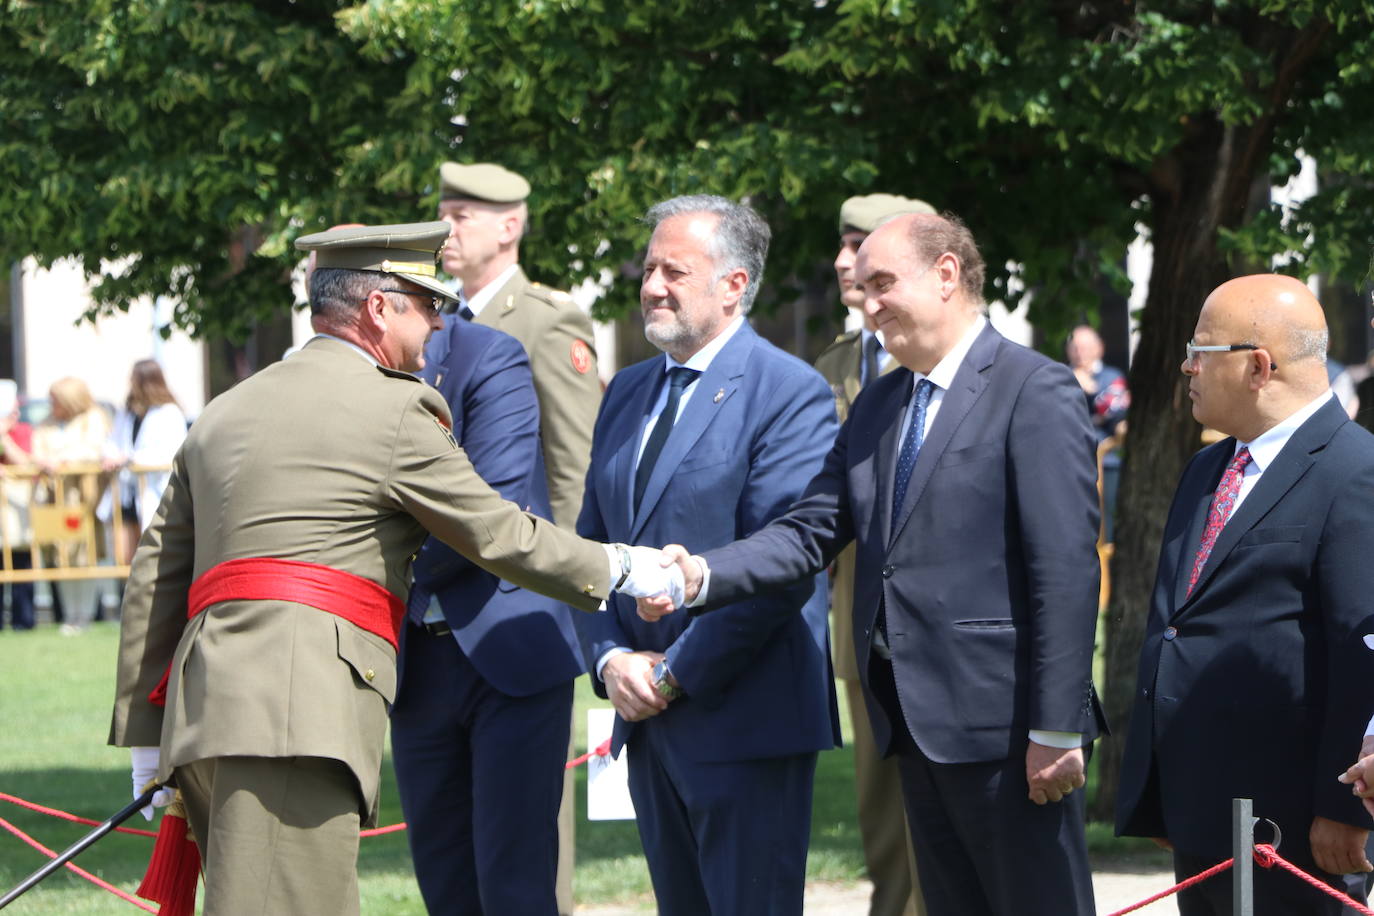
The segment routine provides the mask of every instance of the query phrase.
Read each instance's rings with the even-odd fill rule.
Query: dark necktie
[[[911,407],[911,420],[902,444],[894,476],[892,523],[896,525],[900,514],[912,470],[924,440],[924,429],[928,406],[935,386],[927,379],[921,379],[916,385]]]
[[[1223,474],[1215,491],[1200,544],[1196,554],[1186,594],[1190,596],[1211,553],[1220,532],[1228,520],[1239,495],[1244,476],[1244,472],[1251,459],[1248,448],[1242,448],[1235,455]]]
[[[635,478],[633,508],[636,513],[656,462],[674,425],[683,390],[701,373],[697,370],[681,367],[668,370],[669,388],[667,401],[657,420],[641,455]]]
[[[474,314],[468,305],[465,303],[459,307],[457,314],[465,320],[470,321],[474,320]]]
[[[873,382],[878,376],[880,372],[878,354],[882,348],[876,335],[871,335],[863,341],[863,366],[861,386],[865,387]]]

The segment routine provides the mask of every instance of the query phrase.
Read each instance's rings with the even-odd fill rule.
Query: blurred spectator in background
[[[34,429],[32,456],[35,463],[49,473],[59,471],[63,465],[99,462],[110,431],[110,421],[103,408],[96,404],[85,381],[74,377],[64,377],[53,383],[49,391],[51,414]],[[83,630],[94,617],[101,584],[97,579],[57,581],[56,585],[65,616],[61,632],[70,636]],[[94,474],[81,477],[66,476],[62,482],[62,501],[68,505],[94,508],[98,482]],[[68,559],[73,566],[95,565],[96,558],[88,556],[84,547],[77,547]],[[55,501],[58,491],[55,487],[48,496]]]
[[[1124,423],[1130,402],[1125,375],[1120,369],[1103,364],[1104,344],[1098,333],[1087,324],[1073,328],[1066,347],[1067,361],[1087,399],[1091,420],[1099,443],[1126,429]],[[1103,523],[1106,542],[1113,540],[1114,507],[1120,472],[1120,452],[1115,449],[1104,456],[1102,470]]]
[[[118,492],[121,503],[122,542],[116,549],[116,563],[130,563],[140,534],[152,519],[171,473],[164,470],[137,476],[128,469],[129,465],[169,465],[188,434],[186,417],[168,386],[160,365],[153,359],[143,359],[133,365],[126,404],[116,415],[112,431],[106,443],[102,464],[106,470],[118,470],[117,483],[102,496],[97,516],[108,525],[113,518],[112,493]]]
[[[4,526],[4,537],[11,551],[11,562],[14,569],[31,569],[31,531],[28,512],[28,498],[31,487],[28,481],[9,481],[0,500],[0,521]],[[4,465],[29,465],[32,442],[32,428],[20,420],[17,382],[9,379],[0,379],[0,474]],[[14,583],[9,586],[9,602],[11,626],[16,630],[31,630],[34,625],[34,583]],[[3,629],[4,613],[0,607],[0,629]]]

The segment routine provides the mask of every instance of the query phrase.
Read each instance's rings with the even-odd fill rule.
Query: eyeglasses
[[[414,291],[395,288],[380,288],[376,291],[388,293],[395,293],[415,297],[424,300],[428,300],[428,306],[432,313],[437,315],[443,313],[443,308],[446,301],[444,297]]]
[[[1251,351],[1261,349],[1260,345],[1250,344],[1206,345],[1197,345],[1190,341],[1185,345],[1185,364],[1196,367],[1197,361],[1197,354],[1203,352],[1222,352]]]

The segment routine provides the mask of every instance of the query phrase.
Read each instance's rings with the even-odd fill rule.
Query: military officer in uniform
[[[832,650],[836,675],[844,680],[852,725],[858,814],[867,872],[874,886],[870,903],[869,916],[918,916],[925,913],[903,809],[893,801],[902,798],[896,758],[883,759],[876,748],[864,701],[853,643],[852,613],[854,582],[854,547],[850,545],[839,555],[832,567]],[[855,398],[867,383],[897,364],[882,348],[870,318],[863,313],[863,291],[855,289],[854,266],[859,246],[878,225],[899,214],[936,212],[927,202],[889,194],[878,193],[848,198],[841,207],[839,220],[840,246],[834,262],[842,303],[863,320],[863,326],[840,335],[818,358],[814,366],[832,387],[840,422],[844,421]]]
[[[528,355],[540,412],[540,433],[552,520],[572,531],[580,513],[594,425],[601,396],[590,320],[566,293],[530,281],[519,265],[519,244],[526,227],[529,183],[521,176],[497,164],[445,162],[440,169],[441,198],[437,215],[451,226],[451,235],[443,255],[443,270],[460,283],[460,313],[474,321],[505,332],[518,340]],[[565,916],[573,911],[572,883],[575,813],[573,772],[565,773],[559,821],[558,909]]]
[[[594,610],[612,588],[640,589],[658,554],[585,542],[503,500],[480,479],[450,433],[450,415],[441,395],[409,374],[422,368],[424,341],[440,325],[439,306],[450,294],[434,277],[435,256],[449,232],[444,223],[338,229],[298,239],[296,247],[318,253],[309,289],[317,336],[293,356],[258,373],[208,404],[177,456],[164,498],[134,557],[124,602],[111,744],[134,747],[163,781],[174,775],[204,860],[207,914],[357,914],[356,858],[360,823],[374,822],[387,710],[396,688],[396,635],[404,610],[413,555],[429,531],[502,579],[549,594],[582,610]]]

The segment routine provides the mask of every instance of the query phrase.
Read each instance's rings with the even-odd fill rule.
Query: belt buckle
[[[429,635],[439,637],[451,634],[452,629],[448,622],[442,621],[433,621],[422,623],[423,627]]]

